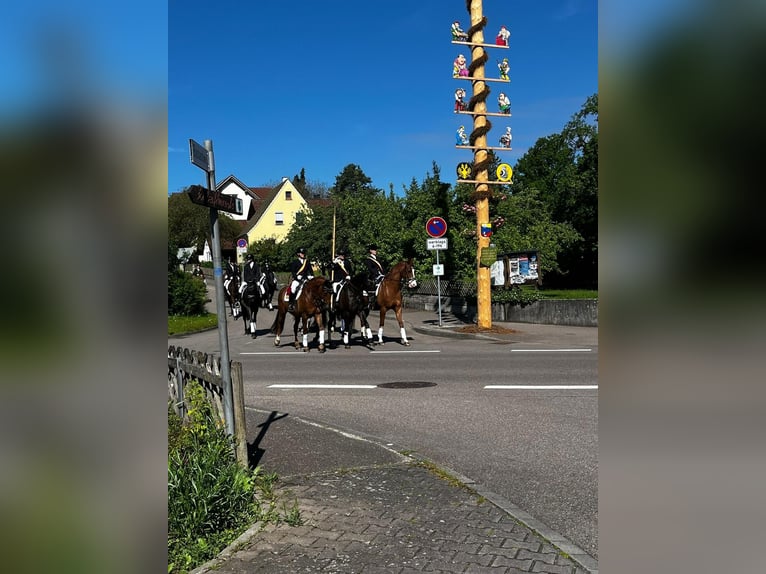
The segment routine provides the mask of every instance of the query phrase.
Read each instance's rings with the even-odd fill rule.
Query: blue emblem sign
[[[445,234],[447,230],[447,226],[446,222],[443,218],[439,217],[431,217],[426,224],[426,230],[429,236],[433,238],[440,238]]]

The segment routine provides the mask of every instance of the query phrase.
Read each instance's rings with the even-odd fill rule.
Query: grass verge
[[[204,315],[190,316],[180,316],[178,315],[168,316],[168,336],[197,332],[217,327],[217,314],[208,313]]]

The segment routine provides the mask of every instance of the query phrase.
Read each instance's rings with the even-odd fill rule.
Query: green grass
[[[539,293],[542,299],[598,299],[598,291],[596,290],[577,289],[567,290],[557,290],[553,289],[549,290],[541,289]]]
[[[208,313],[204,315],[194,316],[168,316],[168,335],[176,335],[196,332],[217,327],[217,314]]]

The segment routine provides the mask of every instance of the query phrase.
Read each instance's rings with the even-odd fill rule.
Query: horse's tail
[[[282,330],[283,329],[278,329],[280,321],[280,317],[282,317],[282,324],[284,321],[284,316],[281,311],[278,310],[277,314],[273,323],[270,330],[270,333],[275,334],[276,334]]]

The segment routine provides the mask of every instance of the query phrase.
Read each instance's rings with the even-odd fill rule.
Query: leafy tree
[[[197,251],[201,252],[206,241],[212,246],[210,219],[210,208],[192,203],[185,190],[168,196],[168,239],[180,247],[196,247]],[[234,242],[241,233],[241,225],[229,217],[225,212],[219,211],[218,216],[220,237],[222,242]]]
[[[247,252],[253,255],[257,262],[262,263],[267,261],[271,263],[272,266],[280,264],[284,256],[283,255],[284,248],[275,238],[271,237],[257,241],[249,246]]]
[[[597,224],[598,184],[598,94],[588,98],[579,111],[574,115],[561,132],[539,139],[531,149],[517,161],[514,178],[515,186],[538,190],[540,199],[546,206],[554,222],[571,224],[581,238],[562,252],[558,278],[552,280],[565,281],[570,285],[597,286],[597,247],[598,241]]]

